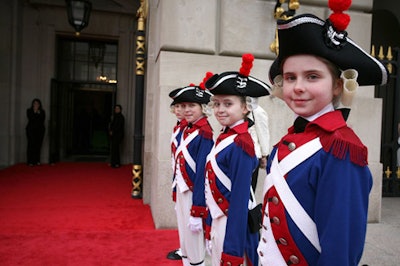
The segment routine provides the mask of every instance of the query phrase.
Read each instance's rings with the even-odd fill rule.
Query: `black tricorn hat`
[[[203,89],[199,86],[198,86],[191,84],[191,85],[181,88],[176,89],[170,92],[169,96],[173,99],[173,103],[171,105],[184,102],[193,102],[201,104],[206,104],[210,101],[210,97],[213,95],[207,90]]]
[[[253,55],[249,54],[244,54],[242,57],[242,66],[239,72],[232,71],[216,74],[207,80],[205,84],[205,87],[210,90],[211,93],[215,95],[219,94],[230,95],[234,95],[256,97],[264,96],[270,94],[270,87],[264,82],[249,75],[250,71],[252,67],[252,63],[254,59]]]
[[[270,67],[269,76],[272,83],[277,75],[282,74],[282,62],[289,56],[301,54],[308,54],[318,56],[327,59],[337,66],[340,70],[355,69],[358,71],[358,80],[359,85],[382,85],[387,83],[388,77],[388,72],[384,65],[367,53],[349,38],[345,30],[337,31],[332,22],[332,16],[325,21],[311,14],[303,14],[287,20],[278,20],[277,24],[279,44],[279,52],[278,56]]]
[[[184,88],[178,88],[173,90],[169,93],[169,97],[173,99],[172,103],[170,104],[171,106],[176,104],[175,100],[174,99],[174,98],[179,91],[183,89]]]

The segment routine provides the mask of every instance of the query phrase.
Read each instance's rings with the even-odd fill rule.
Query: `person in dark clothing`
[[[124,117],[121,113],[122,109],[121,105],[116,105],[114,108],[114,114],[112,120],[110,124],[109,132],[111,139],[111,167],[116,168],[120,167],[120,145],[123,139],[124,135]]]
[[[43,141],[45,131],[45,127],[44,123],[45,119],[45,112],[42,108],[41,100],[35,98],[32,102],[31,107],[27,109],[27,113],[28,123],[26,127],[26,132],[28,144],[27,147],[27,161],[28,165],[32,166],[36,165],[40,165],[40,156],[41,148]]]

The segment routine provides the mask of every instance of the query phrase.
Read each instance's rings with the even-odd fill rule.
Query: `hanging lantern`
[[[73,27],[74,27],[77,36],[79,36],[81,31],[82,30],[86,27],[88,26],[92,5],[90,1],[84,0],[66,0],[67,7],[67,11],[69,24]]]

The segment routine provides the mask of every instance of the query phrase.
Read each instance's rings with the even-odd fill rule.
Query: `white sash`
[[[182,150],[183,156],[184,156],[186,161],[189,165],[193,172],[196,172],[196,165],[193,159],[190,155],[187,149],[187,145],[198,135],[199,131],[200,130],[197,130],[192,133],[185,139],[183,139],[183,133],[182,135],[180,144],[175,154],[175,160],[178,165],[176,168],[175,174],[175,178],[176,182],[174,181],[172,186],[174,187],[176,183],[182,193],[188,190],[189,190],[189,188],[183,178],[182,173],[179,166],[179,161],[177,160],[180,160],[178,156]]]
[[[171,136],[170,144],[177,148],[178,144],[178,142],[176,138],[180,131],[180,130],[179,126],[173,133]],[[175,158],[175,154],[171,154],[171,163],[173,171],[174,172],[175,172],[176,162]]]
[[[199,130],[196,130],[190,134],[185,140],[184,137],[184,133],[182,133],[181,140],[179,147],[177,149],[175,157],[176,157],[176,159],[180,152],[182,152],[186,162],[187,162],[189,166],[192,170],[194,172],[196,172],[196,164],[187,149],[188,144],[199,134]]]
[[[288,172],[322,148],[319,138],[316,138],[301,146],[295,150],[278,163],[277,154],[275,156],[271,166],[271,170],[269,175],[272,179],[275,187],[286,209],[293,220],[307,238],[319,252],[321,252],[316,225],[312,219],[307,213],[298,201],[288,185],[284,177]]]
[[[231,181],[219,167],[216,161],[216,155],[232,143],[233,143],[234,139],[238,134],[234,134],[222,140],[218,145],[214,144],[214,145],[207,157],[207,162],[209,161],[216,176],[226,188],[230,191],[231,189]],[[211,193],[208,176],[208,172],[206,170],[206,179],[205,186],[206,194],[205,192],[206,197],[207,207],[209,208],[212,218],[215,219],[224,215],[223,211],[219,207]]]
[[[177,142],[176,138],[180,131],[180,127],[179,127],[172,133],[170,142],[171,146],[173,143],[176,148],[178,146],[178,142]]]
[[[287,211],[295,223],[307,238],[320,253],[321,249],[319,242],[317,229],[314,222],[298,201],[290,189],[284,177],[288,172],[310,157],[322,148],[319,138],[316,138],[301,146],[288,155],[279,163],[277,158],[278,150],[273,159],[270,173],[265,180],[264,189],[264,195],[274,185]],[[263,225],[267,228],[262,230],[262,237],[268,240],[266,242],[260,241],[258,251],[265,254],[259,259],[268,265],[280,266],[281,265],[287,265],[280,252],[272,233],[270,221],[269,219],[264,219]],[[264,212],[268,215],[268,201]]]
[[[218,143],[218,145],[214,144],[214,146],[207,157],[207,161],[211,161],[210,162],[212,166],[213,170],[220,181],[230,192],[231,188],[231,181],[219,167],[216,161],[216,155],[232,143],[233,143],[234,139],[237,135],[238,134],[234,134],[234,135],[229,136]]]

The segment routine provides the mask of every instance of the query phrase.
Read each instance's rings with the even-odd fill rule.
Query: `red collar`
[[[335,111],[329,112],[322,115],[309,123],[306,127],[305,131],[307,132],[310,127],[314,127],[315,126],[327,132],[332,132],[340,128],[345,127],[346,127],[346,122],[343,118],[343,116],[341,112],[337,110]],[[294,128],[293,126],[288,129],[288,133],[294,133]]]

